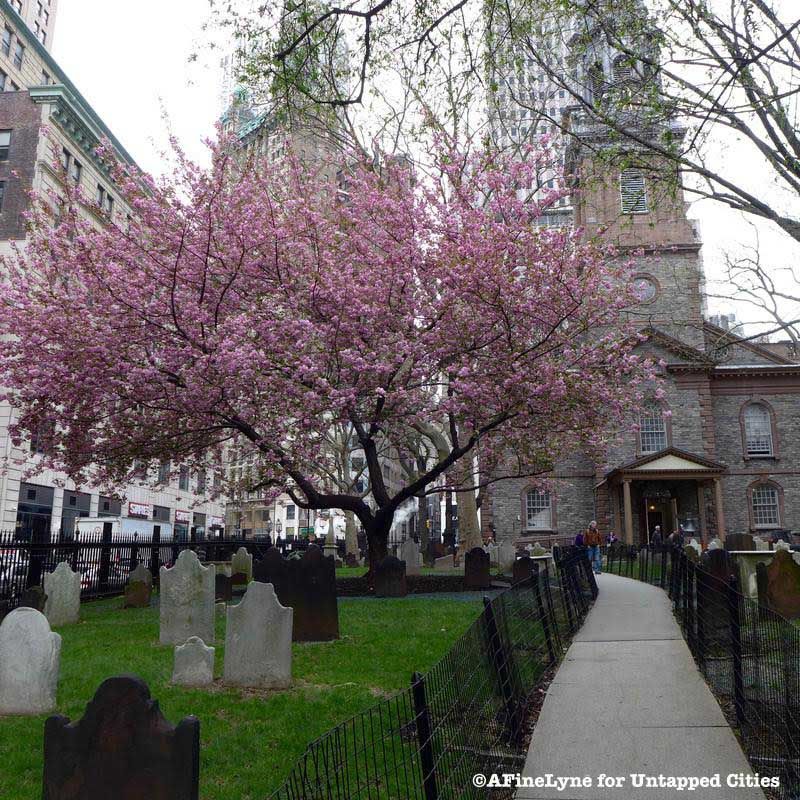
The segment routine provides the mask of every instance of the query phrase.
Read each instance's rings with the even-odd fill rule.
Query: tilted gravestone
[[[419,559],[419,547],[413,539],[408,539],[402,544],[400,558],[406,563],[406,575],[416,575],[420,574]]]
[[[25,607],[32,608],[40,612],[44,612],[47,597],[42,587],[37,585],[29,587],[23,591],[19,603],[19,607]]]
[[[284,559],[276,548],[271,548],[260,561],[254,562],[254,579],[259,582],[272,584],[280,604],[294,610],[293,628],[293,642],[328,641],[337,639],[339,635],[338,608],[335,567],[333,558],[324,556],[320,548],[312,544],[298,559]]]
[[[202,639],[198,637],[190,637],[185,644],[176,646],[174,653],[174,665],[172,679],[173,684],[191,687],[203,686],[213,683],[215,648],[206,646]]]
[[[51,626],[57,626],[69,624],[75,624],[79,621],[80,609],[81,575],[73,571],[67,562],[60,562],[54,571],[44,575],[43,586],[46,597],[45,608],[44,612]]]
[[[434,562],[434,569],[437,571],[452,571],[456,569],[454,554],[448,554],[436,558]]]
[[[797,564],[789,551],[782,549],[776,551],[772,561],[767,565],[759,564],[756,569],[764,575],[759,575],[759,602],[781,616],[789,620],[800,619],[800,565]]]
[[[105,680],[86,707],[83,717],[74,723],[62,716],[52,716],[45,722],[43,800],[139,800],[197,800],[199,792],[200,723],[194,716],[186,717],[174,727],[162,715],[157,701],[152,699],[147,685],[135,676],[118,676]]]
[[[230,601],[233,595],[233,579],[225,574],[215,573],[215,600]]]
[[[755,550],[754,537],[750,534],[739,533],[741,534],[728,534],[725,539],[724,544],[725,549],[729,551],[751,551]]]
[[[536,562],[530,556],[525,556],[516,560],[513,566],[512,573],[512,584],[516,584],[531,578],[538,569]]]
[[[293,610],[280,604],[272,585],[255,581],[250,583],[240,603],[228,607],[227,614],[223,679],[226,683],[244,687],[267,688],[285,688],[291,685],[291,653]]]
[[[405,597],[407,593],[405,562],[389,554],[375,566],[374,579],[375,597]]]
[[[730,641],[730,615],[728,601],[728,594],[730,579],[734,572],[735,567],[727,552],[720,547],[704,552],[697,568],[697,596],[698,622],[709,646],[728,646]]]
[[[490,572],[490,556],[480,547],[476,547],[468,551],[465,556],[464,587],[470,589],[484,589],[490,587],[491,583]]]
[[[197,636],[207,643],[213,642],[215,634],[214,621],[214,598],[215,566],[203,567],[193,551],[186,549],[181,552],[173,568],[160,567],[160,643],[167,645],[183,644],[190,636]]]
[[[231,566],[231,581],[233,585],[245,584],[249,584],[253,578],[253,557],[244,547],[240,547],[232,557]]]
[[[0,715],[18,715],[46,713],[55,709],[60,660],[61,637],[51,631],[49,622],[41,612],[29,607],[20,607],[9,613],[0,624]]]
[[[517,556],[516,547],[509,543],[504,543],[500,545],[498,553],[498,566],[502,573],[507,574],[512,572],[514,562]]]
[[[152,572],[146,567],[144,563],[140,563],[130,572],[128,580],[124,590],[124,597],[123,608],[144,608],[149,607],[152,593]]]

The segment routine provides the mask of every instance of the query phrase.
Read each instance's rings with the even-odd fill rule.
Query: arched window
[[[526,528],[529,530],[552,530],[552,511],[551,500],[549,492],[537,489],[530,489],[526,495]]]
[[[668,444],[667,426],[663,411],[660,406],[652,405],[640,413],[639,426],[640,450],[642,455],[656,453],[666,448]]]
[[[775,483],[763,482],[751,486],[750,493],[752,519],[753,527],[757,529],[777,528],[782,526],[781,517],[781,498],[779,488]]]
[[[768,457],[774,455],[774,447],[772,429],[772,421],[770,412],[766,405],[760,402],[749,403],[745,408],[743,416],[744,432],[745,454],[751,457]]]

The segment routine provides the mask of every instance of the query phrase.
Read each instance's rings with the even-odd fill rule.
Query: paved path
[[[611,575],[601,575],[598,580],[600,594],[585,623],[572,644],[549,689],[532,740],[524,768],[523,776],[591,776],[592,788],[518,788],[516,800],[701,800],[765,800],[761,789],[727,787],[726,780],[730,773],[750,774],[751,769],[735,737],[694,662],[674,617],[665,591],[640,582]],[[673,788],[633,788],[631,774],[708,777],[719,774],[723,788],[699,788],[694,791],[678,791]],[[599,773],[626,778],[621,788],[598,788]]]

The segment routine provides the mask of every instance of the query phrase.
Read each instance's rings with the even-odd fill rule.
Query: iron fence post
[[[667,560],[667,551],[662,544],[661,548],[661,566],[660,585],[663,590],[666,584]]]
[[[509,738],[510,742],[515,744],[519,742],[521,731],[521,724],[519,711],[513,689],[511,673],[511,652],[505,645],[502,639],[494,612],[492,601],[484,596],[484,614],[489,651],[493,667],[497,677],[507,717]]]
[[[544,635],[551,665],[557,659],[552,638],[552,631],[550,625],[550,620],[544,604],[541,592],[539,569],[537,564],[536,569],[531,577],[535,601],[542,624]]]
[[[100,593],[108,592],[109,587],[109,577],[111,561],[112,523],[103,523],[102,539],[100,546],[100,554],[98,584]]]
[[[565,570],[562,566],[558,571],[559,582],[562,590],[562,595],[567,616],[568,626],[568,630],[570,634],[574,632],[575,626],[573,616],[572,601],[568,578],[565,574]]]
[[[693,655],[697,658],[697,644],[695,632],[695,589],[696,571],[694,563],[687,560],[687,585],[686,598],[687,620],[686,618],[688,646]]]
[[[425,800],[438,800],[439,795],[437,787],[430,716],[426,698],[425,681],[421,673],[415,672],[412,677],[412,688],[416,725],[416,730],[419,747],[420,759]]]
[[[740,727],[743,725],[745,717],[744,708],[743,664],[741,634],[741,622],[736,577],[732,575],[729,579],[727,588],[731,638],[731,646],[733,658],[734,700],[737,722]]]
[[[696,656],[701,668],[704,672],[707,641],[705,623],[705,606],[706,594],[705,571],[701,568],[695,568],[696,628],[696,643],[698,652]]]

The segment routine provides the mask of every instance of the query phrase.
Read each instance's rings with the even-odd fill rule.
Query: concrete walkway
[[[765,800],[762,790],[753,788],[732,788],[727,785],[727,775],[752,771],[718,704],[698,670],[671,611],[666,592],[637,581],[606,574],[598,578],[600,595],[551,684],[536,726],[524,769],[523,776],[590,777],[591,788],[518,788],[516,800],[679,800]],[[720,777],[721,787],[678,791],[674,788],[633,788],[631,774],[655,776]],[[598,787],[599,774],[625,778],[618,788]]]

